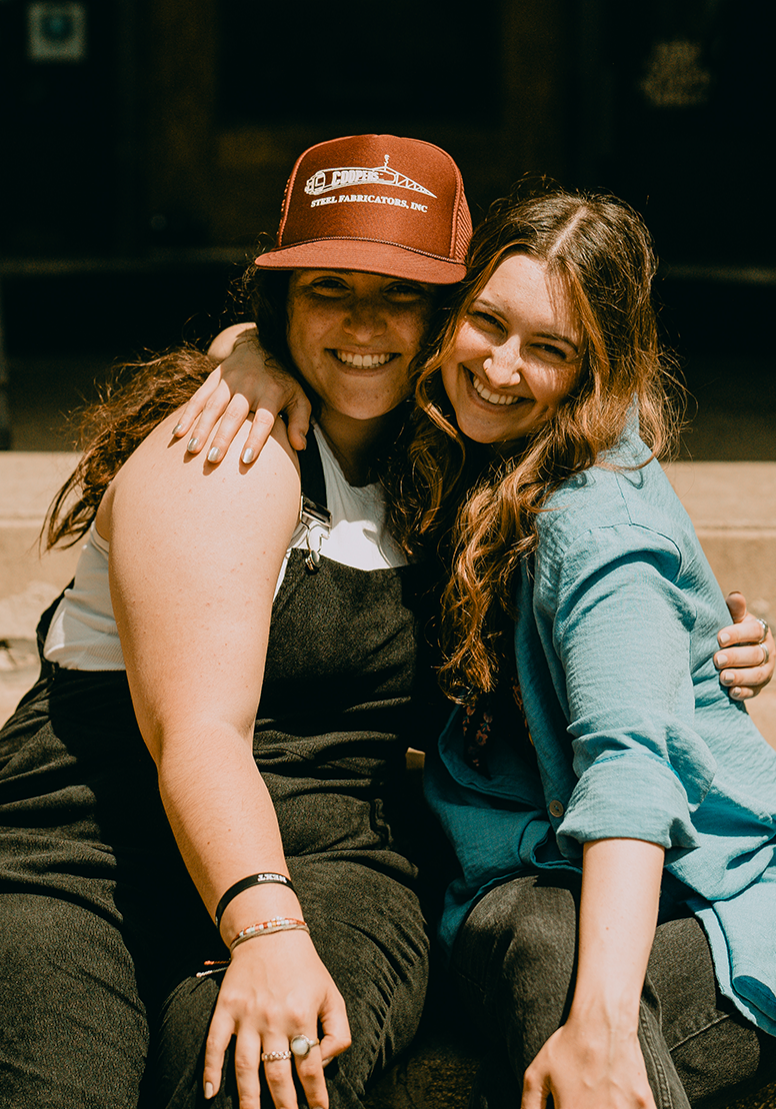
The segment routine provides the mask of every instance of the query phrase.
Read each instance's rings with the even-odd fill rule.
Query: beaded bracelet
[[[224,912],[229,904],[238,894],[251,887],[266,883],[275,883],[287,886],[292,892],[296,892],[291,879],[282,874],[273,872],[265,872],[249,876],[233,884],[223,895],[217,905],[214,916],[216,926],[220,928],[220,922]]]
[[[304,921],[296,918],[280,917],[248,926],[239,932],[230,945],[230,955],[234,952],[235,948],[248,940],[258,936],[267,935],[282,931],[293,930],[303,930],[309,934],[309,927]]]

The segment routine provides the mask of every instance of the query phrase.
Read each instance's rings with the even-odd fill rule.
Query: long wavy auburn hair
[[[468,255],[468,271],[443,326],[425,354],[416,375],[417,410],[404,445],[410,465],[390,488],[389,514],[409,553],[430,547],[439,551],[448,572],[442,596],[440,685],[456,701],[496,688],[502,661],[510,656],[506,638],[515,616],[513,598],[515,570],[537,545],[537,518],[552,493],[565,481],[601,461],[602,453],[614,447],[637,408],[641,436],[657,457],[674,445],[680,426],[680,392],[660,351],[650,287],[657,267],[650,236],[640,217],[627,204],[610,196],[570,193],[556,188],[530,197],[517,192],[494,204],[474,235]],[[551,418],[506,458],[465,438],[458,429],[441,381],[441,366],[453,353],[459,324],[500,263],[514,253],[523,253],[546,264],[548,274],[566,288],[582,324],[585,340],[578,381]]]

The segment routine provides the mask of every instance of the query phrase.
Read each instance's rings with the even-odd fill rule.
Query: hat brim
[[[388,242],[340,239],[326,239],[297,244],[289,247],[272,249],[256,258],[255,263],[259,268],[284,270],[299,269],[330,269],[371,273],[442,285],[450,285],[460,282],[467,272],[464,264],[417,252]]]

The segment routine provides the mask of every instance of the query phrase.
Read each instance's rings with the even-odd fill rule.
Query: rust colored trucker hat
[[[454,284],[465,276],[464,260],[472,228],[460,171],[451,157],[438,147],[423,141],[386,135],[363,135],[335,139],[318,144],[304,152],[296,162],[286,187],[276,245],[256,259],[257,267],[267,269],[336,269],[375,273],[437,284]]]

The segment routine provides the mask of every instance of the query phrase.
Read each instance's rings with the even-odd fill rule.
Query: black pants
[[[287,860],[315,946],[346,1001],[352,1039],[351,1047],[325,1069],[331,1109],[359,1107],[369,1078],[379,1075],[412,1040],[420,1020],[427,980],[427,952],[422,922],[414,895],[386,876],[352,863],[303,858]],[[151,1073],[155,1075],[158,1104],[171,1109],[212,1106],[216,1109],[239,1109],[231,1050],[227,1055],[221,1089],[214,1100],[206,1104],[201,1093],[204,1043],[218,992],[221,974],[198,979],[190,977],[183,980],[164,1002]],[[268,1093],[263,1093],[263,1104],[273,1105]]]
[[[227,953],[183,865],[161,805],[154,766],[135,726],[125,676],[72,673],[41,683],[0,733],[0,1108],[5,1109],[156,1109],[202,1105],[202,1051],[221,976],[196,979],[206,959],[223,959]],[[427,985],[428,943],[421,909],[392,851],[349,846],[343,839],[337,849],[290,855],[288,863],[314,943],[346,1002],[354,1045],[325,1071],[332,1109],[355,1109],[367,1084],[411,1041],[419,1021]],[[237,1107],[231,1061],[215,1105]],[[292,828],[293,803],[284,803]]]
[[[577,939],[578,878],[551,876],[522,877],[492,889],[474,908],[461,929],[454,948],[452,974],[468,1006],[473,1026],[481,1025],[489,1045],[472,1094],[471,1109],[512,1109],[519,1101],[524,1071],[550,1036],[566,1021],[573,994]],[[776,1079],[776,1041],[747,1022],[717,990],[709,947],[702,929],[693,916],[683,916],[658,925],[641,1002],[639,1036],[652,1092],[658,1109],[722,1106]]]

